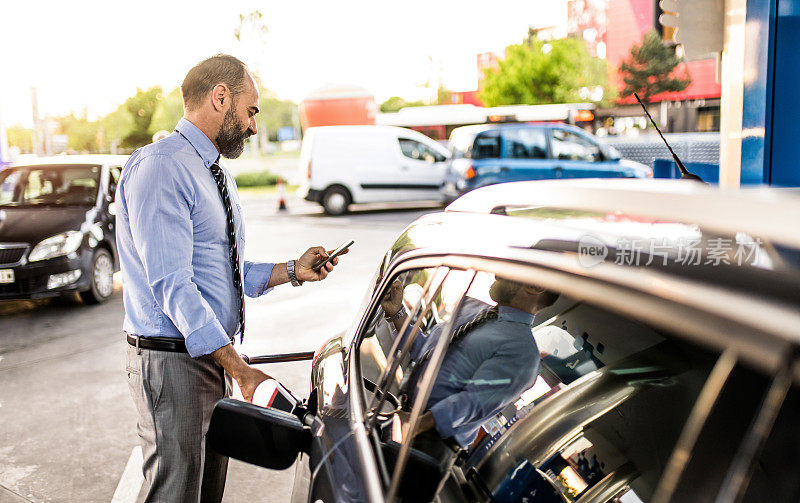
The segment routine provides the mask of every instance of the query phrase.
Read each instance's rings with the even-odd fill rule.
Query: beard
[[[249,130],[238,118],[234,113],[235,105],[234,101],[224,118],[223,123],[215,139],[221,155],[229,159],[234,159],[239,157],[243,152],[245,140],[250,136]]]

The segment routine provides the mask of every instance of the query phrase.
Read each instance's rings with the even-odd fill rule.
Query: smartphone
[[[318,264],[314,265],[312,268],[313,271],[317,272],[329,262],[333,260],[333,259],[341,254],[351,246],[354,244],[353,239],[347,243],[340,246],[330,254],[328,258]]]

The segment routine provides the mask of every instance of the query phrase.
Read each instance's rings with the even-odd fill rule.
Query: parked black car
[[[114,196],[116,183],[127,156],[96,156],[65,156],[39,159],[29,163],[22,163],[0,170],[0,299],[30,299],[54,296],[77,291],[86,303],[102,303],[113,293],[113,273],[119,269],[115,237]]]
[[[582,180],[513,183],[476,190],[452,203],[445,212],[424,216],[408,228],[385,255],[362,308],[360,321],[343,336],[334,338],[313,355],[310,397],[279,410],[225,398],[217,404],[208,435],[209,446],[230,456],[276,470],[297,463],[293,501],[592,502],[799,501],[800,439],[795,430],[800,414],[800,238],[800,199],[785,192],[724,191],[682,181]],[[484,352],[477,364],[494,368],[438,402],[456,404],[431,431],[419,433],[439,387],[453,384],[446,375],[471,339],[456,329],[469,305],[502,303],[494,289],[501,280],[558,294],[554,304],[536,313],[530,328],[539,354],[507,353],[502,342]],[[437,434],[474,420],[482,423],[478,432],[459,443]],[[524,391],[510,395],[506,383],[527,372],[537,377]],[[387,320],[392,298],[401,299],[407,315]],[[499,413],[481,407],[503,395]],[[446,415],[458,418],[453,424],[438,424]],[[472,393],[482,400],[458,399],[462,393]],[[420,339],[428,350],[420,357],[416,347]]]

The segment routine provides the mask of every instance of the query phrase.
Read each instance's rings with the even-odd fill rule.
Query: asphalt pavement
[[[132,503],[143,498],[135,414],[124,374],[125,343],[121,329],[123,314],[121,285],[118,278],[113,298],[101,306],[85,306],[76,298],[35,301],[0,301],[0,502],[101,502]],[[401,230],[422,214],[439,210],[433,206],[405,206],[401,209],[378,205],[358,208],[353,214],[335,218],[323,215],[318,206],[290,197],[287,212],[278,212],[276,197],[242,194],[246,223],[246,255],[249,260],[281,262],[298,256],[312,244],[332,248],[352,238],[356,243],[327,280],[294,288],[286,284],[261,297],[246,300],[248,334],[239,350],[250,355],[313,350],[352,323],[382,256]],[[224,502],[285,502],[289,497],[295,468],[277,473],[231,460]],[[265,370],[303,398],[308,395],[310,362],[263,366]]]

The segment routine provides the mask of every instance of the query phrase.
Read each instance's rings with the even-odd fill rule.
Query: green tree
[[[296,127],[297,105],[291,101],[279,99],[276,95],[267,89],[260,86],[259,91],[259,113],[257,116],[257,124],[261,134],[265,135],[269,140],[273,141],[277,140],[277,130],[283,127]]]
[[[692,81],[684,69],[683,76],[676,76],[676,68],[682,62],[675,53],[674,49],[664,44],[658,34],[654,31],[650,31],[644,35],[641,45],[633,45],[630,51],[630,57],[619,65],[619,70],[625,86],[620,93],[622,97],[628,97],[637,92],[644,103],[648,103],[651,97],[666,92],[677,92],[686,89]]]
[[[6,128],[6,134],[9,147],[15,146],[19,148],[22,153],[33,153],[33,130],[25,128],[18,124]]]
[[[452,92],[448,89],[443,86],[440,86],[437,91],[437,105],[446,105],[451,103]]]
[[[77,116],[74,113],[57,119],[62,133],[68,136],[68,149],[80,152],[95,153],[102,149],[102,146],[98,145],[98,122],[90,121],[84,116]]]
[[[149,131],[150,136],[161,130],[173,131],[178,122],[183,115],[183,102],[179,86],[159,101],[154,112],[150,126]]]
[[[409,102],[402,98],[398,96],[392,96],[384,102],[379,107],[381,112],[386,113],[396,112],[403,108],[407,107],[424,106],[424,103],[421,101],[417,101]]]
[[[162,90],[160,86],[155,86],[147,90],[137,89],[136,95],[127,99],[123,106],[131,116],[133,124],[131,130],[122,140],[122,146],[128,148],[136,148],[148,144],[151,140],[150,127],[154,113],[159,102],[162,98]]]
[[[582,40],[575,38],[569,38],[544,42],[533,36],[521,44],[513,45],[506,48],[505,58],[499,62],[497,71],[487,69],[479,98],[487,106],[497,106],[519,104],[537,104],[578,102],[587,100],[587,90],[600,86],[604,89],[603,101],[609,98],[606,61],[591,56]]]
[[[101,119],[99,127],[101,132],[100,135],[103,139],[102,151],[110,151],[112,146],[117,146],[121,145],[122,141],[130,132],[134,126],[133,119],[123,103],[118,108]]]

